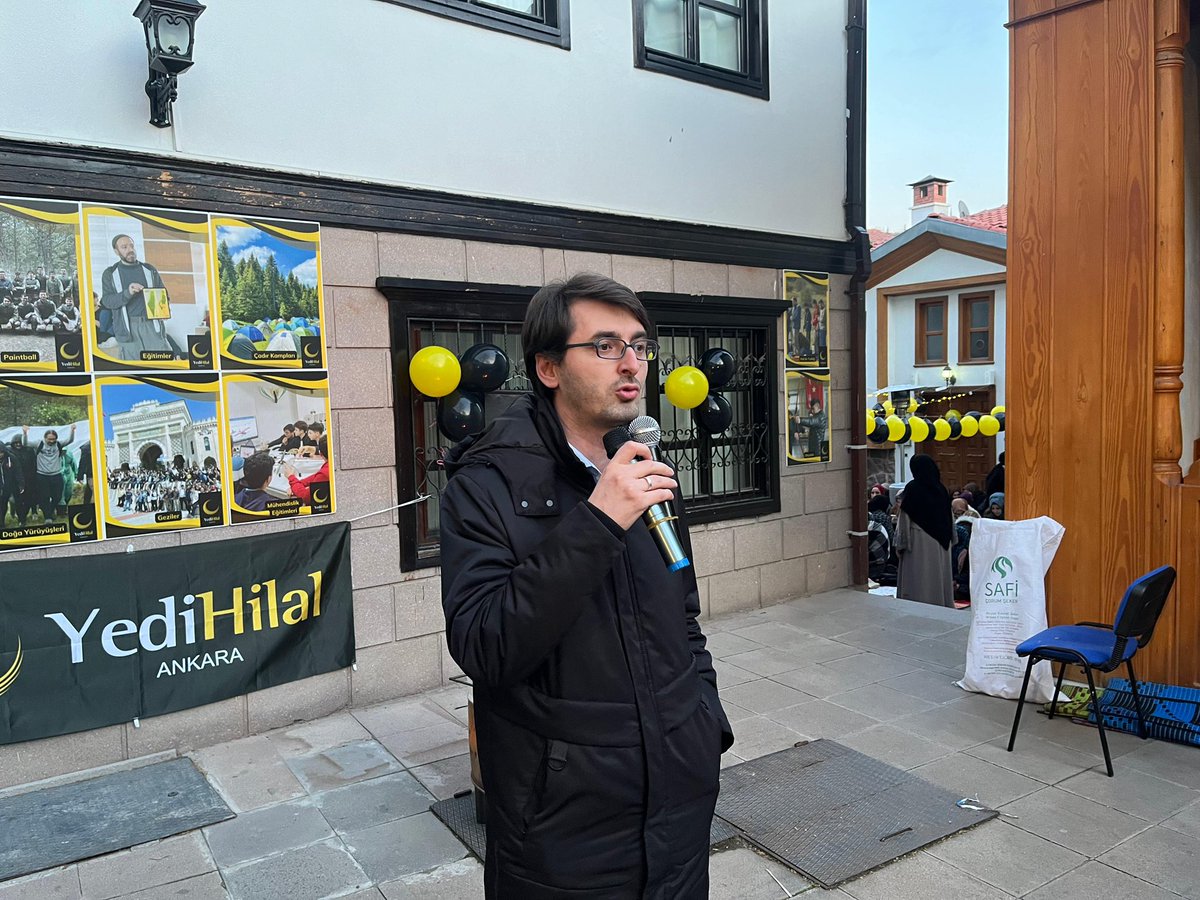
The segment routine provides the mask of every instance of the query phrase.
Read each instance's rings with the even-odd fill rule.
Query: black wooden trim
[[[235,215],[267,215],[319,221],[322,225],[661,258],[851,274],[855,264],[852,242],[678,222],[360,182],[116,150],[0,139],[0,194],[219,212]]]
[[[547,14],[544,21],[514,12],[457,0],[382,0],[388,3],[483,27],[492,30],[560,47],[570,50],[569,13],[569,0],[546,0]]]
[[[689,58],[683,58],[647,47],[645,41],[644,0],[633,0],[635,68],[665,74],[711,87],[737,92],[766,101],[770,100],[769,83],[769,50],[767,0],[759,0],[756,7],[753,0],[743,13],[745,42],[743,48],[746,59],[746,72],[739,73],[702,63],[698,60],[698,37],[689,21],[688,50]]]

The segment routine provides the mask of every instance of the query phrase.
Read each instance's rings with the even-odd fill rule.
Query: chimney
[[[948,199],[948,185],[952,180],[936,177],[932,175],[909,185],[913,190],[913,204],[911,208],[911,225],[915,225],[930,215],[935,214],[946,216],[950,214],[950,207]]]

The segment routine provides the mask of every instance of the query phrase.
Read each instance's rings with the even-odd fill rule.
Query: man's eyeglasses
[[[591,347],[599,358],[609,360],[621,360],[628,349],[633,349],[636,358],[640,361],[651,361],[657,358],[659,347],[658,342],[650,339],[640,339],[630,342],[615,338],[599,338],[592,341],[564,345],[564,349]]]

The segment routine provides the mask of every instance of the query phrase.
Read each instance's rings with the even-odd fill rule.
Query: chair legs
[[[1092,710],[1094,711],[1108,776],[1113,777],[1113,769],[1100,707],[1096,693],[1091,666],[1084,664],[1084,669],[1087,679],[1091,698]]]
[[[1126,662],[1132,694],[1139,726],[1139,735],[1143,740],[1149,737],[1148,732],[1140,702],[1136,677],[1132,664],[1132,658],[1126,660]]]
[[[1058,695],[1060,695],[1062,683],[1064,678],[1066,666],[1066,662],[1060,662],[1059,671],[1055,687],[1055,691],[1052,697],[1049,713],[1049,718],[1053,719],[1056,712]]]
[[[1035,661],[1035,657],[1031,655],[1029,658],[1015,715],[1009,743],[1007,748],[1008,752],[1012,752],[1014,747],[1016,736],[1027,691],[1028,686]]]

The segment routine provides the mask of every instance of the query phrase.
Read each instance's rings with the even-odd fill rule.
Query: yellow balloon
[[[875,413],[871,410],[866,410],[866,431],[865,433],[869,435],[875,426]]]
[[[949,423],[943,418],[938,418],[932,423],[934,440],[938,442],[944,442],[949,438],[951,431]]]
[[[903,435],[905,430],[903,420],[898,416],[893,414],[884,419],[888,429],[888,440],[894,442],[898,441]]]
[[[913,443],[920,443],[926,441],[930,435],[930,424],[924,419],[917,416],[911,416],[908,421],[911,433]]]
[[[919,404],[915,397],[911,397],[908,402],[907,406],[907,410],[910,414],[918,412]]]
[[[978,424],[979,432],[985,436],[991,437],[999,433],[1000,427],[999,420],[993,415],[984,415],[979,420]]]
[[[948,419],[961,419],[961,413],[955,409],[951,408],[944,413],[944,418]]]
[[[890,416],[894,414],[895,410],[893,402],[889,399],[885,399],[882,404],[884,410],[885,416]]]
[[[708,395],[709,389],[708,379],[701,370],[693,366],[683,366],[673,370],[667,377],[665,384],[665,393],[669,402],[680,409],[692,409],[700,405]]]
[[[990,413],[993,417],[1005,413],[1005,405],[998,405],[993,407]]]
[[[960,419],[961,429],[961,436],[968,438],[974,437],[980,431],[979,421],[973,417],[968,416]]]
[[[461,369],[458,359],[446,347],[430,346],[421,349],[413,355],[409,367],[409,374],[414,387],[423,394],[429,397],[439,398],[448,395],[458,387],[461,377]]]

